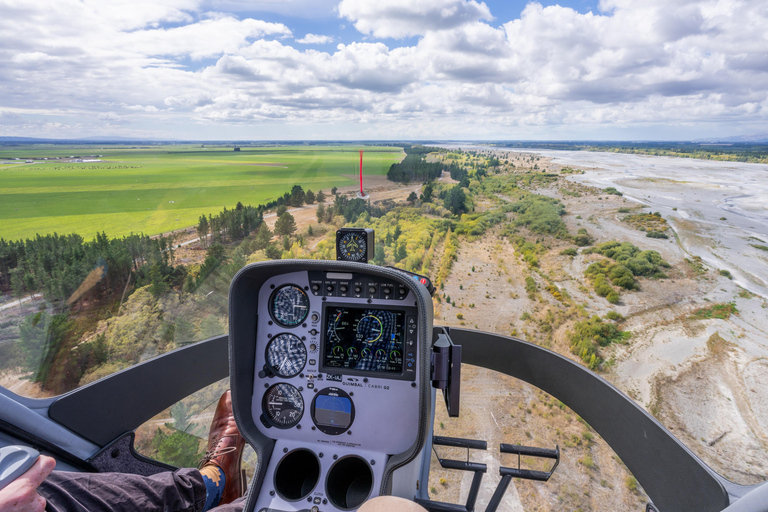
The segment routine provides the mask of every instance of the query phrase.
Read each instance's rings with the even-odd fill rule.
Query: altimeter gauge
[[[372,229],[366,228],[340,228],[336,234],[336,238],[337,260],[366,263],[373,259],[374,243],[374,233]]]
[[[295,335],[288,333],[283,333],[272,338],[269,342],[266,349],[266,362],[272,372],[279,377],[290,378],[300,373],[304,367],[307,360],[307,350],[305,344]]]
[[[262,405],[266,422],[278,428],[283,429],[290,428],[298,424],[303,415],[304,409],[304,402],[301,394],[298,389],[290,384],[284,383],[279,383],[270,387],[266,392],[264,396]]]

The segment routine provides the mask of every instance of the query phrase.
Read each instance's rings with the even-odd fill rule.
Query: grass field
[[[77,232],[89,240],[96,232],[104,231],[112,237],[137,232],[153,234],[194,225],[201,214],[216,213],[224,207],[234,207],[238,201],[255,206],[281,196],[296,184],[315,192],[353,184],[359,161],[358,149],[364,149],[364,175],[385,175],[391,164],[404,158],[401,148],[385,147],[367,147],[293,146],[254,148],[244,147],[239,153],[230,148],[206,148],[174,145],[134,148],[106,148],[95,146],[27,146],[0,150],[0,163],[15,158],[32,158],[101,155],[101,162],[79,163],[58,160],[45,162],[0,164],[0,238],[11,240],[32,237],[36,234]]]

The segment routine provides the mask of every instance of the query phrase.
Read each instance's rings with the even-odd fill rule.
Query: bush
[[[566,248],[560,252],[560,255],[570,256],[573,257],[577,255],[577,250],[574,248]]]
[[[691,318],[700,319],[728,319],[733,314],[737,314],[738,310],[735,303],[722,303],[720,304],[716,304],[708,307],[696,309],[693,313]]]
[[[605,322],[597,316],[594,316],[589,319],[577,322],[571,335],[570,340],[570,346],[572,353],[581,358],[590,369],[596,369],[602,364],[603,360],[599,353],[599,348],[607,346],[612,343],[617,342],[622,342],[630,337],[630,333],[618,330],[614,324]]]
[[[733,277],[731,273],[727,270],[723,269],[724,270],[720,270],[719,273],[720,275],[728,278],[729,279],[733,279]]]
[[[525,288],[529,298],[533,299],[538,289],[538,287],[533,277],[528,275],[525,280],[526,284]]]
[[[558,200],[540,195],[530,194],[524,199],[512,205],[512,211],[518,214],[515,224],[525,226],[534,233],[548,234],[556,236],[567,236],[567,229],[561,218],[566,212],[564,207]]]
[[[606,313],[605,318],[619,322],[624,320],[624,317],[620,314],[615,311],[608,311],[610,312]]]
[[[646,237],[660,239],[666,239],[670,238],[666,234],[659,231],[652,230],[652,231],[647,232]]]
[[[621,196],[623,196],[624,195],[620,192],[614,187],[608,187],[603,191],[607,194]]]

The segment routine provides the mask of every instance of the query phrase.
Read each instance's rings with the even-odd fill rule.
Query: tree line
[[[443,171],[449,169],[446,165],[440,162],[435,162],[431,163],[426,161],[425,156],[428,153],[438,151],[440,149],[421,146],[405,146],[404,149],[406,156],[402,162],[392,164],[387,174],[387,178],[391,181],[399,182],[422,181],[427,181],[439,178]]]
[[[89,241],[77,234],[60,234],[37,235],[31,239],[10,241],[0,238],[0,292],[10,292],[18,298],[31,293],[42,293],[45,299],[58,304],[73,303],[83,298],[96,297],[122,292],[131,284],[140,286],[151,284],[159,291],[168,286],[182,285],[186,278],[186,269],[181,265],[174,266],[174,242],[171,236],[152,237],[142,234],[133,234],[119,238],[111,238],[102,231]],[[255,207],[238,202],[234,209],[225,208],[216,215],[201,216],[197,226],[197,232],[204,247],[242,240],[263,225],[263,213],[270,208],[301,205],[325,200],[323,193],[314,194],[311,190],[304,191],[301,186],[297,185],[276,200]],[[272,235],[268,231],[261,238]],[[290,224],[286,218],[283,224]]]

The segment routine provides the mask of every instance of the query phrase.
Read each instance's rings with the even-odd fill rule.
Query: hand
[[[48,477],[55,467],[56,462],[53,458],[41,455],[32,467],[26,472],[0,491],[0,512],[40,512],[44,511],[46,504],[46,500],[40,495],[36,491],[39,485]]]

